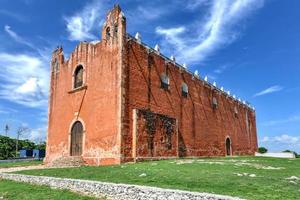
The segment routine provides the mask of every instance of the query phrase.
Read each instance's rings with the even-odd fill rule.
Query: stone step
[[[74,167],[81,166],[85,165],[85,164],[81,156],[71,156],[67,157],[62,157],[55,160],[51,163],[50,162],[49,166],[54,167]]]

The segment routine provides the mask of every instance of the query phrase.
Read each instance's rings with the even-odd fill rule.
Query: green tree
[[[259,147],[258,150],[259,153],[267,153],[268,150],[264,147]]]

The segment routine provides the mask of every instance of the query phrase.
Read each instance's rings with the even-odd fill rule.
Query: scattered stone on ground
[[[244,176],[248,176],[254,178],[252,177],[256,177],[256,174],[242,173],[233,173],[236,175],[241,177]]]
[[[144,177],[148,175],[145,173],[143,173],[138,176],[140,177]]]
[[[296,180],[296,181],[300,180],[300,178],[296,176],[292,176],[288,178],[285,179],[290,180]]]
[[[291,183],[297,185],[298,183],[294,181],[288,181]]]
[[[265,166],[267,167],[262,167],[262,169],[273,170],[278,170],[285,169],[283,167],[279,167]]]
[[[180,165],[181,164],[190,164],[194,163],[194,160],[180,160],[176,161],[176,164]]]

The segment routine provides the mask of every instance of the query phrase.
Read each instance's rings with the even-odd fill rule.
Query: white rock
[[[138,176],[140,177],[144,177],[148,175],[145,173],[143,173]]]

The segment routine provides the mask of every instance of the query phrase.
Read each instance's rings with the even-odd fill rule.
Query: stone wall
[[[230,138],[231,142],[231,155],[253,155],[257,148],[256,122],[255,111],[237,100],[226,94],[210,84],[196,77],[183,68],[178,66],[175,62],[162,56],[159,52],[154,50],[139,42],[132,37],[128,36],[126,47],[126,82],[126,114],[124,120],[126,130],[123,131],[123,144],[122,149],[124,160],[131,160],[131,156],[137,153],[132,151],[138,151],[139,146],[136,147],[137,150],[131,148],[135,140],[136,135],[132,134],[134,130],[134,109],[144,109],[176,119],[178,127],[178,142],[179,156],[224,156],[226,151],[225,144],[226,138]],[[163,73],[169,77],[169,89],[165,89],[161,88],[161,81],[160,77]],[[188,87],[188,93],[186,98],[182,94],[182,83],[186,83]],[[214,109],[212,104],[215,97],[218,105]]]
[[[102,197],[113,200],[171,200],[175,199],[188,200],[239,200],[239,198],[234,198],[234,197],[204,193],[191,192],[176,190],[167,189],[163,189],[152,187],[141,186],[122,184],[107,183],[103,182],[91,181],[74,179],[58,178],[38,176],[34,176],[14,174],[10,174],[0,173],[0,178],[16,181],[49,186],[52,188],[61,189],[65,189],[73,191],[79,193],[100,198]]]

